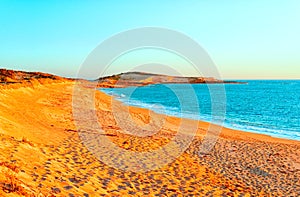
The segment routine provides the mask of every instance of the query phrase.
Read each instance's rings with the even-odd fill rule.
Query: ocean
[[[215,116],[224,118],[223,126],[234,129],[270,135],[276,137],[291,139],[300,140],[300,80],[247,80],[245,84],[158,84],[140,87],[114,88],[101,88],[101,91],[113,96],[127,105],[136,106],[150,109],[158,113],[174,116],[213,122]]]

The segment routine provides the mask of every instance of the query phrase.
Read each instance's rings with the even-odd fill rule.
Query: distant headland
[[[144,86],[154,84],[176,84],[174,83],[181,84],[235,84],[241,84],[244,82],[231,81],[216,79],[212,77],[192,77],[174,76],[170,76],[161,74],[157,74],[141,72],[125,72],[127,73],[123,73],[115,75],[110,76],[102,77],[97,80],[99,83],[98,82],[98,87],[103,87],[112,88],[116,87],[139,86]]]
[[[142,72],[126,72],[118,74],[109,76],[101,77],[95,80],[88,82],[93,82],[97,83],[97,87],[112,88],[119,88],[131,86],[143,86],[155,84],[218,84],[243,84],[244,82],[231,81],[216,79],[212,77],[192,77],[174,76],[170,76],[161,74],[157,74]],[[32,72],[20,71],[4,69],[0,69],[0,84],[18,86],[39,84],[43,84],[68,81],[78,80],[87,82],[89,80],[62,77],[46,73],[38,72]]]

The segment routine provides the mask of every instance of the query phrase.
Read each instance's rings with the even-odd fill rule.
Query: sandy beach
[[[187,120],[199,126],[196,134],[187,150],[172,162],[161,168],[145,172],[136,172],[124,171],[108,166],[89,151],[80,138],[78,129],[75,125],[72,110],[72,95],[75,81],[61,79],[51,83],[37,83],[31,86],[19,85],[0,85],[0,138],[1,142],[0,151],[0,196],[300,196],[300,142],[296,141],[276,138],[265,135],[257,134],[224,128],[212,150],[205,154],[199,154],[199,149],[206,133],[209,123],[199,121]],[[169,142],[176,133],[180,119],[175,117],[167,117],[163,126],[155,135],[143,137],[134,136],[123,131],[115,121],[111,106],[112,98],[98,90],[95,95],[95,103],[98,120],[109,139],[120,148],[130,151],[140,152],[158,149]],[[141,125],[149,123],[149,110],[132,107],[128,107],[134,121]],[[82,88],[82,94],[88,93],[92,89]],[[122,160],[122,155],[111,155]],[[151,118],[160,116],[151,112]],[[127,108],[118,103],[120,110]],[[76,107],[86,107],[83,100],[82,105]],[[93,143],[93,139],[89,140]]]

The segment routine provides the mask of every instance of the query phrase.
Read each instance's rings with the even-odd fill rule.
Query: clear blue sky
[[[217,66],[222,77],[227,79],[272,78],[300,78],[300,0],[294,0],[213,0],[195,0],[185,1],[167,0],[163,1],[157,0],[148,1],[112,0],[108,1],[74,0],[70,1],[56,0],[42,1],[0,0],[0,67],[5,68],[48,72],[64,76],[75,76],[81,64],[90,52],[102,41],[114,34],[128,29],[149,26],[165,27],[179,31],[191,37],[206,49]]]

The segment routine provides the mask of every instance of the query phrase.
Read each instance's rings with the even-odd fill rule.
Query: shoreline
[[[175,115],[159,113],[152,110],[146,107],[143,107],[131,105],[125,103],[115,98],[115,96],[108,94],[100,89],[104,87],[98,88],[97,86],[97,91],[98,91],[119,102],[128,107],[133,108],[145,110],[155,112],[153,113],[163,115],[165,116],[176,119],[185,119],[187,120],[199,122],[200,126],[202,124],[211,124],[219,126],[225,129],[226,130],[230,130],[239,132],[247,134],[249,134],[252,136],[258,135],[257,139],[260,136],[265,136],[269,138],[272,138],[285,141],[292,141],[298,143],[300,143],[300,141],[295,139],[285,138],[280,137],[276,136],[273,136],[269,134],[264,133],[254,132],[250,130],[249,131],[241,129],[236,128],[232,128],[224,126],[218,125],[214,123],[205,120],[191,119],[193,118],[183,117],[179,117]],[[14,84],[10,84],[0,85],[0,90],[4,90],[11,91],[20,89],[25,88],[23,89],[32,88],[37,88],[45,86],[60,85],[71,84],[75,84],[78,82],[68,79],[66,80],[50,81],[39,83],[33,83],[32,85],[22,84],[18,85]],[[90,82],[86,82],[84,80],[79,83],[84,83],[86,88],[90,88]]]
[[[122,99],[119,99],[115,96],[105,92],[106,91],[102,91],[101,88],[97,88],[97,90],[109,96],[127,106],[132,107],[140,108],[152,111],[158,114],[159,114],[171,117],[175,117],[181,119],[181,118],[186,119],[188,119],[194,121],[204,122],[210,124],[218,125],[218,126],[226,128],[226,129],[238,131],[255,134],[267,136],[278,139],[289,140],[300,142],[300,139],[293,139],[288,137],[284,137],[275,134],[273,135],[267,132],[262,132],[249,129],[249,130],[232,126],[226,125],[225,120],[224,120],[223,124],[224,126],[219,125],[215,123],[202,119],[196,119],[189,117],[180,117],[173,114],[163,113],[159,113],[161,112],[154,111],[146,106],[133,105],[123,102]],[[267,130],[269,128],[256,128],[259,129],[265,129]],[[119,88],[123,88],[125,87],[121,87]],[[110,89],[109,87],[108,89]],[[275,129],[274,131],[276,131]]]

